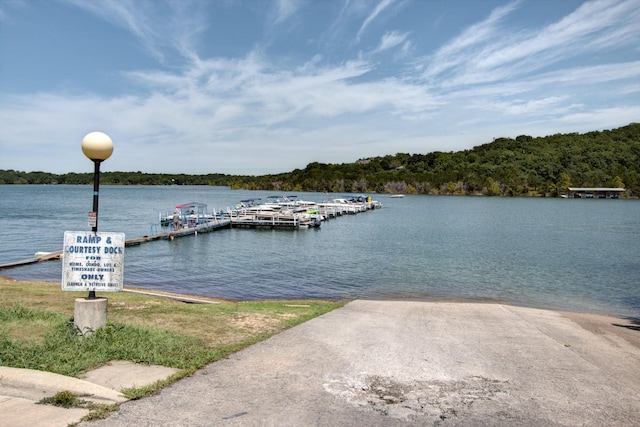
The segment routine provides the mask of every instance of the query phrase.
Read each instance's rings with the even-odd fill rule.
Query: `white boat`
[[[389,197],[392,198],[404,198],[404,194],[393,194]]]
[[[281,211],[281,207],[274,203],[270,202],[264,203],[260,203],[261,198],[250,198],[242,200],[235,206],[234,211],[238,212],[242,214],[252,213],[273,212]]]
[[[265,228],[283,228],[294,229],[316,227],[320,227],[320,220],[305,213],[295,213],[290,210],[268,212],[270,211],[246,213],[239,211],[231,218],[231,224],[235,227]]]
[[[315,202],[297,199],[297,196],[293,195],[288,196],[269,196],[266,204],[270,206],[274,206],[274,208],[283,212],[284,213],[293,213],[302,215],[305,218],[313,221],[314,222],[322,221],[326,219],[324,215],[320,212],[318,204]]]
[[[357,213],[361,211],[360,207],[356,205],[351,203],[345,199],[338,198],[328,201],[319,203],[318,206],[322,209],[331,209],[341,214],[353,214]]]
[[[371,197],[359,195],[361,196],[345,196],[341,198],[332,198],[326,201],[317,204],[321,210],[331,210],[339,214],[353,214],[372,209],[381,208],[382,204],[378,201],[371,200]]]
[[[171,212],[159,215],[159,221],[161,226],[173,226],[175,229],[179,223],[180,228],[187,227],[193,227],[205,223],[216,221],[217,217],[216,212],[207,212],[207,205],[202,203],[192,202],[175,206],[175,209]]]

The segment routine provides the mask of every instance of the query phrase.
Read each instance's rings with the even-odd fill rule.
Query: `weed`
[[[87,408],[91,411],[80,421],[95,421],[105,419],[109,416],[110,413],[118,409],[118,404],[89,404]]]
[[[44,398],[37,402],[37,404],[47,404],[68,409],[71,408],[84,408],[89,410],[90,412],[83,417],[81,421],[94,421],[107,418],[110,413],[118,409],[118,404],[100,404],[80,399],[71,392],[65,390],[57,393],[53,396]]]
[[[39,404],[49,404],[55,406],[66,408],[79,407],[86,407],[87,401],[79,399],[72,392],[64,390],[57,393],[53,396],[44,398],[37,402]]]

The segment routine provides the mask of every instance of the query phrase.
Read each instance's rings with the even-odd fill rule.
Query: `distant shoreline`
[[[554,199],[574,199],[564,194],[553,195],[535,194],[487,194],[480,192],[466,193],[462,194],[458,193],[454,193],[450,194],[445,192],[431,193],[396,193],[387,191],[383,192],[369,191],[348,191],[329,192],[327,197],[329,198],[339,194],[365,194],[377,197],[396,198],[402,198],[406,196],[449,197],[473,197],[499,198]],[[260,189],[251,189],[242,187],[236,188],[226,185],[192,184],[137,184],[115,183],[101,183],[102,188],[111,186],[116,187],[223,187],[228,188],[233,191],[272,191],[277,192],[276,190]],[[88,186],[93,185],[88,183],[17,183],[5,184],[0,183],[0,186]],[[639,200],[640,196],[625,190],[622,197],[610,198],[616,200]],[[323,193],[323,191],[303,190],[297,191],[285,191],[281,193],[291,194],[300,193]],[[604,199],[611,199],[600,197],[577,197],[578,200],[589,199],[597,200]]]

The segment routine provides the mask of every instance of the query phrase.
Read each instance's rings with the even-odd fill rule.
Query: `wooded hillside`
[[[106,172],[101,174],[101,184],[140,185],[219,185],[256,190],[379,193],[485,195],[520,196],[556,196],[565,192],[567,187],[623,187],[627,189],[627,197],[640,197],[640,124],[634,123],[617,129],[584,133],[559,134],[543,137],[519,136],[515,138],[497,138],[492,142],[459,152],[434,152],[426,154],[397,154],[358,160],[354,163],[336,164],[311,163],[305,168],[282,174],[258,176],[241,176],[218,174],[194,175],[178,174],[148,174],[140,172]],[[11,170],[0,170],[0,184],[92,184],[92,173],[56,175],[44,172],[19,172]]]

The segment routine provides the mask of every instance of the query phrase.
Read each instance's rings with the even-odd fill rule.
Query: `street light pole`
[[[101,132],[91,132],[84,137],[82,141],[82,148],[84,155],[94,162],[94,177],[92,222],[93,220],[92,232],[97,233],[98,229],[99,190],[100,172],[100,163],[110,157],[113,151],[113,142],[107,135]],[[96,299],[95,290],[90,290],[87,299]]]
[[[91,211],[95,213],[95,224],[92,228],[92,232],[97,233],[98,229],[98,221],[99,199],[99,192],[100,170],[100,166],[101,160],[94,159],[94,175],[93,198],[93,211]]]

